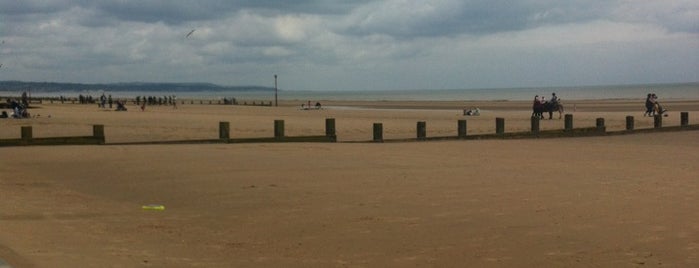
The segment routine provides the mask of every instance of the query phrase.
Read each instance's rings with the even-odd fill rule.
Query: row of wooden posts
[[[229,122],[219,122],[219,135],[218,139],[190,141],[141,142],[139,143],[167,143],[220,142],[231,143],[254,142],[337,142],[335,118],[326,118],[325,123],[325,135],[289,137],[285,135],[284,120],[274,120],[274,138],[231,138]],[[105,136],[104,125],[93,125],[93,136],[39,138],[33,138],[32,126],[21,126],[21,139],[0,139],[0,146],[29,145],[89,144],[105,144]],[[555,135],[566,134],[585,133],[585,135],[598,135],[606,133],[606,128],[604,118],[597,118],[595,128],[573,128],[573,114],[565,114],[564,129],[554,131]],[[531,132],[523,133],[511,133],[511,136],[533,136],[538,137],[544,133],[540,128],[540,118],[531,117]],[[457,120],[457,137],[432,137],[442,139],[451,138],[464,139],[472,136],[467,136],[467,120]],[[478,135],[482,137],[505,137],[505,118],[496,118],[496,130],[494,135]],[[384,142],[383,123],[373,123],[373,142]],[[425,121],[417,121],[417,140],[427,140],[427,127]],[[689,119],[688,112],[682,112],[680,118],[680,128],[689,127]],[[634,116],[626,116],[626,131],[634,131]],[[662,128],[662,116],[654,116],[654,129]]]

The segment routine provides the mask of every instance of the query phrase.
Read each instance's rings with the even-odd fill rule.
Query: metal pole
[[[277,102],[278,94],[277,80],[277,76],[276,74],[274,75],[275,81],[275,106],[278,106],[278,100]]]

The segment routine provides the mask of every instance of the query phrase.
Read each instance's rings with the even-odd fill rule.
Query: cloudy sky
[[[278,74],[280,88],[288,90],[333,90],[440,89],[627,84],[699,81],[699,0],[522,0],[516,1],[494,0],[352,0],[72,0],[0,0],[0,80],[46,81],[92,83],[141,81],[146,82],[208,82],[226,85],[274,85],[273,74]]]

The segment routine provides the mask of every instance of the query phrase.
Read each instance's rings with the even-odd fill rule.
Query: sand
[[[130,105],[128,112],[102,111],[93,106],[44,104],[31,112],[40,117],[23,120],[0,120],[0,138],[18,138],[19,126],[32,125],[35,137],[91,134],[91,124],[104,124],[108,143],[166,140],[217,138],[219,121],[231,122],[231,137],[272,137],[274,119],[285,119],[287,135],[323,135],[325,118],[336,118],[339,143],[291,143],[0,147],[0,258],[15,267],[449,267],[617,267],[653,266],[690,267],[699,266],[699,211],[695,207],[699,190],[699,131],[651,133],[600,137],[514,140],[478,140],[390,143],[354,143],[372,139],[372,123],[384,123],[385,138],[414,137],[416,121],[427,121],[428,135],[456,135],[456,120],[468,119],[469,133],[493,133],[495,117],[506,118],[506,131],[526,131],[530,125],[527,104],[515,102],[454,103],[368,102],[326,102],[327,110],[303,111],[290,102],[278,107],[179,105],[177,110],[170,107],[147,107],[145,113]],[[636,128],[651,128],[654,120],[643,116],[637,101],[614,100],[598,103],[580,101],[573,112],[576,127],[594,126],[596,117],[604,117],[608,129],[624,129],[626,115],[636,116]],[[679,125],[679,111],[689,111],[691,125],[699,122],[699,107],[696,101],[678,101],[663,124]],[[477,104],[484,113],[478,117],[464,117],[459,110]],[[542,120],[543,129],[563,128],[563,120]],[[164,211],[142,210],[148,203],[166,206]]]

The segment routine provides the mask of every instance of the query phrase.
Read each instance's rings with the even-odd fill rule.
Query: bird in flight
[[[194,33],[196,29],[192,29],[186,36],[186,38],[188,38]]]

